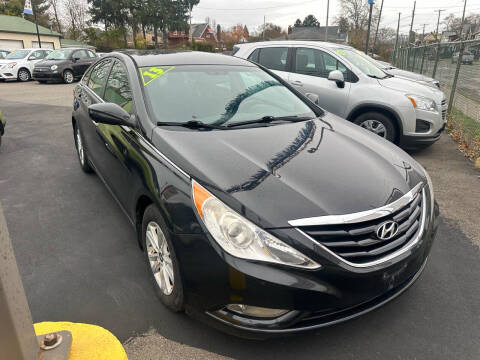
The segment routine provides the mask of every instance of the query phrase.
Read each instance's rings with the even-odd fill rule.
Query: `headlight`
[[[406,95],[407,97],[411,102],[414,108],[417,109],[429,111],[433,112],[437,112],[437,107],[435,101],[431,99],[422,96],[416,95]]]
[[[59,67],[57,65],[53,65],[49,68],[52,70],[55,70]]]
[[[205,225],[209,232],[222,249],[231,255],[239,258],[280,264],[307,269],[319,269],[321,266],[293,248],[244,218],[228,207],[197,183],[194,180],[192,184],[193,200],[196,208]]]
[[[8,65],[8,68],[13,68],[18,64],[15,62],[11,63]]]

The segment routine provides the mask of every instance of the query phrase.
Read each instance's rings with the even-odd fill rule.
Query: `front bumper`
[[[15,69],[4,69],[0,70],[0,79],[3,80],[16,80],[17,78],[17,70]]]
[[[207,235],[190,235],[176,236],[175,249],[182,267],[182,275],[186,300],[186,310],[188,314],[225,332],[238,336],[249,338],[265,338],[312,330],[349,320],[375,309],[398,296],[410,286],[420,275],[425,265],[437,228],[438,207],[436,206],[434,220],[430,221],[417,245],[401,256],[386,263],[366,268],[354,268],[340,264],[320,254],[304,253],[323,265],[320,270],[307,271],[238,259],[216,249],[213,240]],[[236,314],[227,310],[225,305],[237,303],[274,309],[287,309],[289,313],[273,319],[259,319]],[[273,235],[293,238],[297,242],[303,241],[303,235],[294,229],[271,230]]]
[[[405,135],[401,138],[399,146],[404,149],[411,150],[419,149],[427,147],[431,145],[440,139],[441,135],[444,131],[446,125],[444,124],[436,134],[428,136],[405,136]]]
[[[39,81],[56,81],[61,80],[63,79],[62,74],[57,71],[55,72],[50,70],[48,71],[42,71],[34,70],[32,77],[34,80]]]

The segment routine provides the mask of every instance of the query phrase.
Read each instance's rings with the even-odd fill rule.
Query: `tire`
[[[83,141],[83,137],[77,125],[75,125],[74,128],[74,136],[75,146],[80,166],[85,173],[90,173],[94,172],[90,165],[89,162],[85,146],[84,147],[85,142]]]
[[[154,205],[150,205],[144,212],[141,231],[142,231],[142,243],[149,272],[157,295],[164,305],[173,312],[181,312],[184,308],[184,304],[183,283],[180,274],[179,264],[175,252],[166,224],[158,208]],[[161,247],[161,256],[157,256],[160,252]],[[155,273],[154,267],[158,271]]]
[[[25,82],[29,81],[31,79],[31,75],[28,69],[22,68],[20,69],[19,69],[17,77],[18,81]]]
[[[66,84],[71,84],[73,83],[75,79],[72,71],[70,70],[65,70],[63,73],[63,79]]]
[[[381,113],[377,112],[368,112],[363,114],[362,114],[355,119],[354,123],[382,137],[391,142],[394,142],[397,138],[397,130],[394,121],[389,117]]]

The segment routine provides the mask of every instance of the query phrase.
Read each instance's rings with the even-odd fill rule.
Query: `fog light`
[[[226,309],[238,314],[243,315],[260,318],[275,318],[285,314],[290,310],[278,309],[273,309],[253,306],[241,304],[230,304],[226,306]]]

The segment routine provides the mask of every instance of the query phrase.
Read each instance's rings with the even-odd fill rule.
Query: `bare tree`
[[[50,5],[53,12],[53,16],[55,21],[56,29],[59,33],[62,33],[62,26],[60,21],[59,18],[60,7],[59,0],[50,0]]]
[[[85,0],[64,0],[63,4],[64,8],[65,18],[69,35],[74,39],[78,39],[81,35],[83,30],[86,26],[88,18],[88,8]]]

